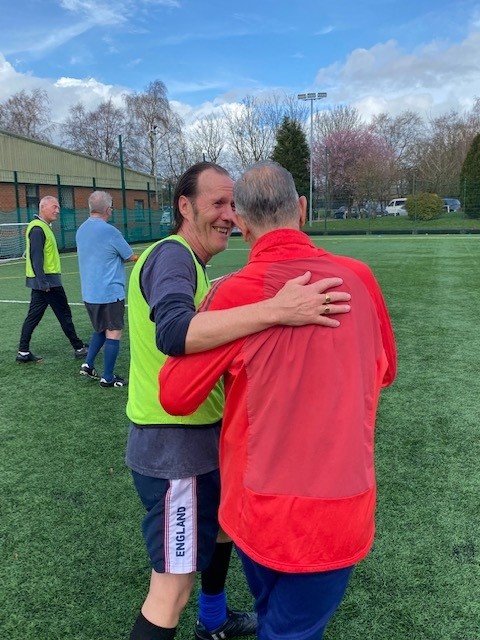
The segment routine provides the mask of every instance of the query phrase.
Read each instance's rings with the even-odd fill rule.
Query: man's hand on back
[[[295,326],[300,326],[308,324],[316,324],[331,327],[337,327],[341,323],[336,319],[332,318],[331,315],[350,312],[350,304],[345,304],[350,301],[351,297],[349,293],[340,291],[332,291],[331,289],[340,286],[344,281],[340,278],[326,278],[310,284],[311,272],[307,271],[306,273],[288,281],[270,301],[277,320],[276,324]]]

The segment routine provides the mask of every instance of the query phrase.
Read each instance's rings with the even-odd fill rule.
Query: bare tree
[[[272,123],[272,111],[270,103],[248,95],[238,108],[228,110],[224,109],[225,126],[228,133],[231,152],[237,169],[243,169],[255,162],[269,158],[274,147],[276,130],[275,123]]]
[[[423,137],[424,131],[424,124],[421,117],[413,111],[406,110],[394,118],[385,112],[373,118],[370,131],[382,137],[394,151],[396,159],[402,167],[411,167],[415,157],[415,148]]]
[[[279,122],[283,122],[283,117],[288,117],[291,122],[305,123],[309,117],[310,111],[306,102],[298,99],[296,95],[287,95],[283,97],[282,108],[282,117]]]
[[[125,129],[125,111],[114,106],[112,100],[101,103],[95,110],[87,111],[81,102],[70,108],[69,114],[63,126],[63,142],[69,148],[96,158],[115,163],[120,162],[119,149],[119,137]],[[128,157],[124,157],[125,163],[128,164]]]
[[[453,110],[440,116],[428,119],[424,138],[418,146],[415,168],[416,169],[417,189],[432,191],[440,195],[449,196],[459,195],[461,170],[467,153],[478,130],[478,100],[471,112],[463,115]]]
[[[184,133],[184,124],[181,118],[176,114],[172,113],[170,121],[170,126],[167,132],[161,139],[159,153],[159,171],[162,178],[171,184],[175,183],[183,172],[190,166],[199,160],[192,149],[187,140]]]
[[[126,146],[130,154],[135,158],[136,168],[146,171],[155,177],[158,172],[159,158],[159,151],[162,139],[169,130],[172,114],[167,96],[167,90],[165,84],[158,79],[149,84],[145,91],[140,93],[126,94],[125,99],[128,117],[128,133],[126,137]]]
[[[192,132],[192,144],[199,159],[205,155],[205,159],[215,163],[219,162],[225,143],[225,129],[223,119],[212,114],[197,121]]]
[[[328,110],[315,113],[313,120],[314,140],[318,142],[322,140],[331,134],[336,132],[355,131],[365,127],[362,119],[357,109],[348,105],[338,105]]]
[[[14,94],[2,103],[0,103],[0,128],[28,137],[44,141],[50,141],[52,133],[55,127],[51,121],[49,98],[45,90],[36,89],[29,92],[23,90]]]

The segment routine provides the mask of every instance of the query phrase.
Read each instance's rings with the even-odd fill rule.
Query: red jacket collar
[[[323,255],[325,251],[316,247],[307,235],[303,232],[299,230],[282,228],[268,232],[263,235],[254,243],[249,256],[249,262],[257,261],[259,262],[277,260],[284,260],[300,256],[307,257],[310,255]]]

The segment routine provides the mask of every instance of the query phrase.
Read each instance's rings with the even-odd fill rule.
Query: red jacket
[[[220,447],[220,463],[222,490],[219,518],[221,526],[244,552],[260,564],[283,572],[316,572],[352,566],[367,554],[373,542],[375,505],[374,432],[377,403],[381,387],[392,383],[396,373],[396,350],[390,319],[378,284],[367,265],[347,257],[336,256],[315,247],[304,233],[286,228],[262,235],[252,249],[247,266],[214,286],[201,309],[224,309],[258,301],[273,296],[287,280],[311,270],[312,281],[331,276],[343,277],[342,289],[352,294],[352,312],[341,316],[341,326],[335,329],[313,325],[297,328],[277,326],[207,352],[168,360],[161,373],[161,402],[170,414],[189,414],[205,399],[219,377],[224,374],[226,400]]]

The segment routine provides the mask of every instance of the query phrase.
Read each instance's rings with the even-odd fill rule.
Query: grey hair
[[[52,201],[56,201],[54,202],[58,204],[58,199],[54,196],[49,195],[42,197],[42,198],[39,203],[39,211],[41,211],[45,205],[46,205]]]
[[[236,213],[254,226],[262,228],[279,227],[298,219],[298,196],[292,174],[279,164],[272,161],[263,161],[252,165],[236,182],[234,186],[234,197]]]
[[[89,197],[88,202],[90,213],[94,212],[103,214],[112,204],[113,200],[111,195],[106,192],[102,191],[93,191]]]

